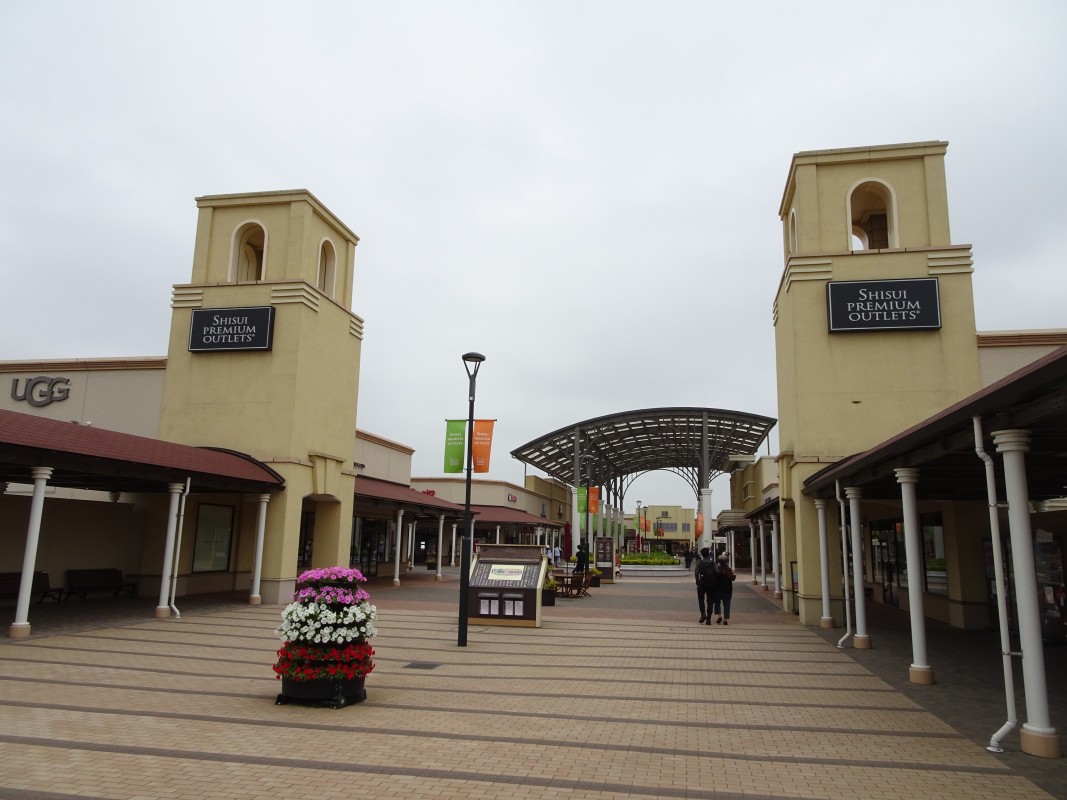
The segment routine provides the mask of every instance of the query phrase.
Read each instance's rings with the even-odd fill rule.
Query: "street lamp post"
[[[467,647],[467,636],[469,605],[469,575],[471,564],[471,549],[473,536],[471,506],[472,456],[472,448],[476,379],[481,363],[486,359],[483,354],[471,352],[461,356],[469,379],[469,410],[467,432],[465,501],[465,518],[463,534],[460,540],[461,554],[460,592],[458,630],[458,646]]]
[[[641,501],[637,500],[636,504],[635,543],[635,552],[641,552],[641,536],[642,532],[641,523]]]

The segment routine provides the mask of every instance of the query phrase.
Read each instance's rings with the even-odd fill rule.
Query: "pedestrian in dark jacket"
[[[578,546],[576,553],[576,561],[574,571],[577,572],[587,572],[589,565],[589,554],[586,548],[586,544],[582,541]]]
[[[710,549],[705,547],[700,550],[701,560],[697,562],[695,573],[696,586],[700,616],[699,623],[710,625],[713,608],[713,595],[717,581],[717,572],[716,563],[712,560]]]
[[[694,558],[694,552],[691,548],[687,546],[684,552],[685,564],[687,571],[692,570],[692,565]]]
[[[716,615],[716,624],[728,625],[732,600],[732,587],[736,576],[729,564],[729,556],[724,553],[718,557],[717,573],[713,597],[713,608]]]

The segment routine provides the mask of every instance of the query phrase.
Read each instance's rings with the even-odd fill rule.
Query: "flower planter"
[[[366,699],[365,677],[349,679],[317,679],[305,681],[282,677],[282,692],[276,699],[276,705],[282,705],[292,701],[312,703],[333,708],[340,708],[350,704],[360,703]]]
[[[542,588],[541,597],[542,606],[555,606],[556,595],[554,589],[548,589]]]
[[[298,577],[292,601],[282,613],[282,624],[275,630],[282,642],[273,670],[282,682],[282,692],[276,697],[276,704],[282,705],[291,701],[312,703],[335,708],[362,702],[366,697],[365,676],[373,670],[374,651],[367,640],[377,634],[372,622],[376,619],[376,608],[369,603],[369,595],[357,585],[366,580],[358,570],[342,567],[307,570]]]
[[[427,562],[426,565],[427,570],[430,570],[435,571],[437,567],[436,563],[435,562],[433,563]]]
[[[601,583],[600,584],[601,579],[600,576],[592,576],[590,580],[590,588],[596,588],[600,587]]]

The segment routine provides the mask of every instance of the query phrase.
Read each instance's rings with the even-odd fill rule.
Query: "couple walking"
[[[718,557],[717,562],[712,560],[710,548],[701,548],[700,553],[701,559],[697,564],[695,572],[698,602],[700,613],[699,622],[710,625],[712,616],[716,615],[716,624],[729,625],[730,610],[732,599],[732,586],[736,576],[729,565],[729,557],[724,553]]]

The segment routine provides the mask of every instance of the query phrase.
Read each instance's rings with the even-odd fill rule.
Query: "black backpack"
[[[696,569],[697,585],[704,589],[712,588],[715,584],[717,573],[717,566],[713,561],[702,559],[698,564]]]

